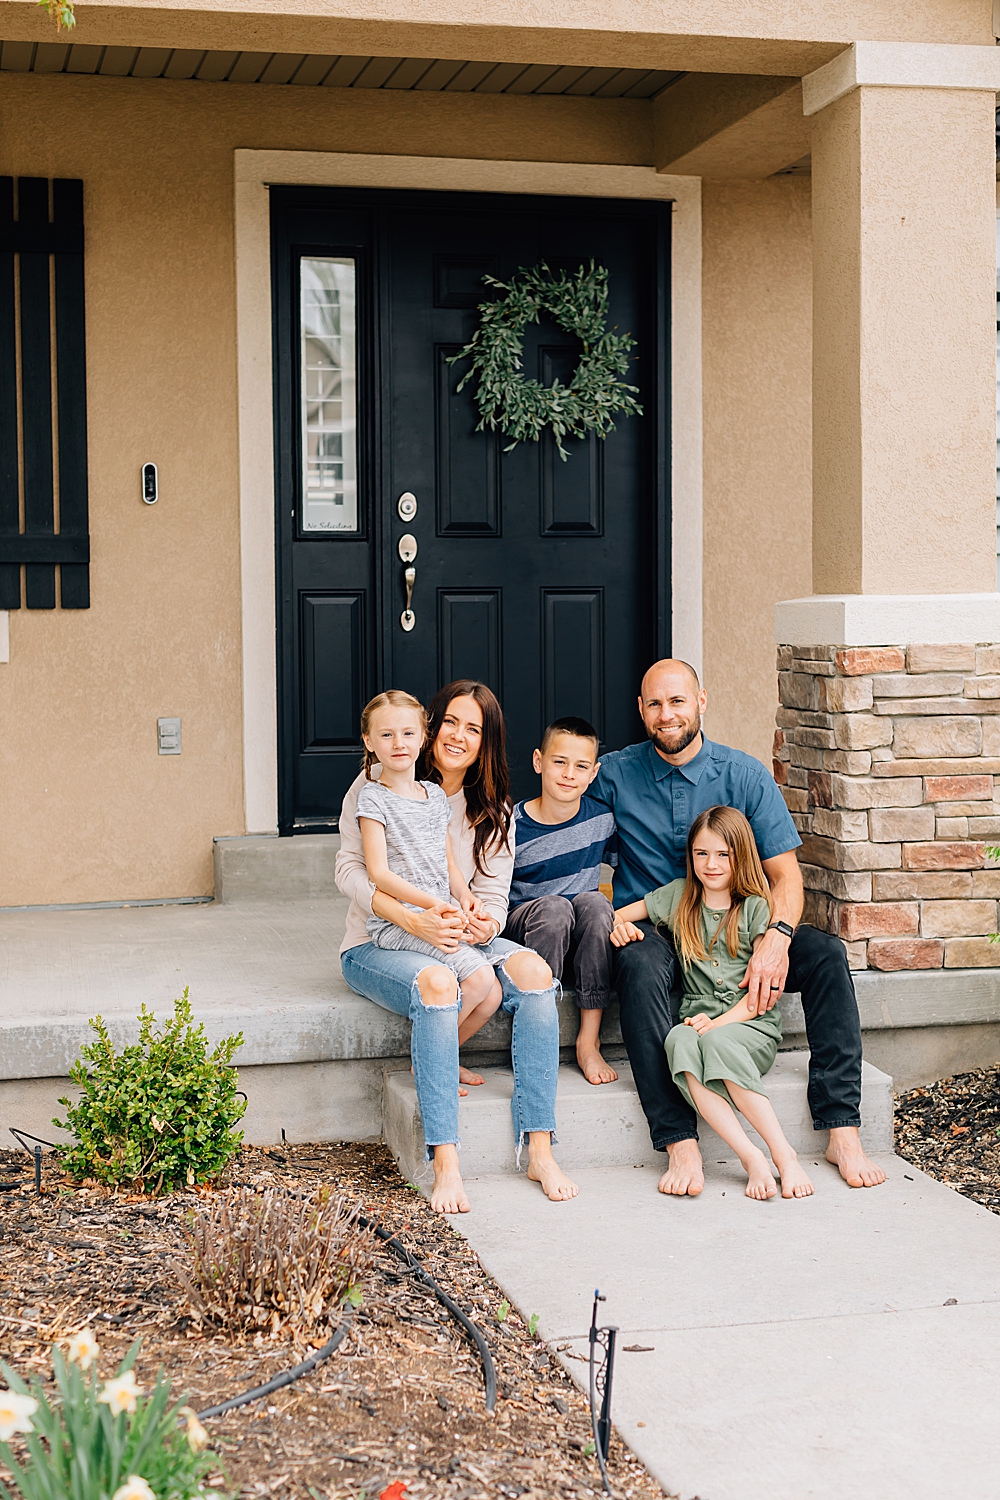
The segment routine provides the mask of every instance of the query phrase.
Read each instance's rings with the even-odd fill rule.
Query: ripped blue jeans
[[[428,1159],[437,1144],[458,1144],[459,999],[452,1005],[424,1005],[417,982],[418,973],[436,963],[434,959],[413,951],[381,949],[367,942],[341,954],[343,976],[353,990],[388,1010],[411,1019],[411,1055]],[[525,991],[517,987],[505,972],[504,961],[522,947],[500,937],[481,949],[491,960],[502,986],[502,1009],[513,1017],[512,1055],[514,1086],[511,1103],[514,1137],[519,1154],[525,1135],[538,1131],[554,1133],[559,1051],[559,1035],[556,999],[560,987],[557,979],[545,991]]]

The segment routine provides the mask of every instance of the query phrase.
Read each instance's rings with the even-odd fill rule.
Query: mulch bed
[[[954,1076],[895,1096],[895,1140],[897,1153],[932,1176],[995,1213],[1000,1214],[1000,1066]]]
[[[351,1332],[336,1354],[310,1375],[264,1400],[207,1423],[221,1465],[210,1482],[247,1500],[266,1495],[336,1500],[370,1500],[398,1479],[415,1500],[516,1500],[568,1500],[601,1492],[600,1474],[592,1452],[589,1406],[550,1353],[513,1311],[461,1236],[403,1181],[384,1146],[345,1144],[241,1150],[224,1182],[300,1192],[330,1183],[403,1242],[485,1333],[497,1368],[500,1395],[495,1416],[486,1415],[479,1358],[431,1292],[415,1284],[391,1250],[380,1248]],[[0,1198],[0,1353],[23,1377],[47,1373],[52,1342],[88,1321],[101,1343],[100,1374],[109,1375],[136,1336],[143,1338],[136,1371],[144,1384],[163,1366],[175,1389],[200,1410],[262,1383],[304,1357],[287,1341],[240,1340],[193,1325],[170,1269],[178,1250],[178,1227],[199,1198],[185,1192],[156,1200],[112,1196],[100,1189],[72,1189],[52,1157],[45,1157],[42,1198],[35,1196],[32,1164],[25,1154],[0,1152],[0,1183],[24,1183]],[[615,1493],[626,1500],[662,1500],[663,1491],[615,1434],[608,1467]]]

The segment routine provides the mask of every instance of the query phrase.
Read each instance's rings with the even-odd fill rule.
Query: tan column
[[[995,589],[994,441],[995,93],[979,88],[861,86],[838,98],[813,116],[812,171],[814,244],[813,594],[966,594]]]

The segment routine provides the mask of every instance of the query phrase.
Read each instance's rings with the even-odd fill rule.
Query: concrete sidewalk
[[[588,1327],[594,1287],[607,1294],[600,1321],[621,1327],[612,1409],[617,1429],[672,1496],[696,1500],[996,1500],[1000,1485],[1000,1220],[897,1158],[882,1158],[890,1180],[878,1190],[850,1190],[821,1158],[804,1156],[818,1191],[812,1199],[759,1204],[746,1199],[738,1163],[710,1161],[706,1191],[696,1200],[667,1199],[656,1192],[656,1168],[611,1168],[574,1173],[582,1193],[570,1204],[551,1204],[522,1177],[492,1176],[467,1182],[474,1210],[456,1224],[523,1315],[539,1314],[539,1331],[585,1389]]]

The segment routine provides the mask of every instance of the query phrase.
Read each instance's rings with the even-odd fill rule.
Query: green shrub
[[[193,1025],[187,988],[160,1032],[154,1029],[154,1014],[141,1007],[139,1042],[116,1053],[101,1016],[89,1022],[98,1039],[83,1047],[69,1077],[83,1092],[77,1103],[61,1097],[67,1119],[52,1122],[74,1136],[72,1143],[58,1148],[61,1164],[72,1177],[151,1193],[204,1183],[216,1176],[239,1148],[243,1133],[234,1129],[247,1107],[237,1093],[237,1076],[231,1059],[243,1040],[242,1033],[226,1038],[210,1052],[203,1025]]]
[[[86,1329],[70,1339],[70,1361],[54,1348],[52,1358],[56,1396],[47,1395],[38,1377],[27,1384],[5,1363],[0,1368],[10,1390],[0,1393],[0,1435],[23,1434],[27,1460],[21,1463],[6,1442],[0,1442],[0,1461],[11,1473],[16,1494],[23,1500],[169,1500],[189,1500],[202,1495],[205,1475],[219,1466],[217,1456],[205,1451],[207,1435],[192,1411],[179,1401],[170,1405],[170,1387],[161,1370],[152,1391],[145,1397],[131,1372],[140,1342],[134,1343],[113,1380],[101,1384],[93,1360],[99,1348]],[[10,1490],[0,1482],[1,1500],[15,1500]],[[72,1359],[74,1342],[80,1357]],[[187,1417],[186,1430],[178,1423]]]

